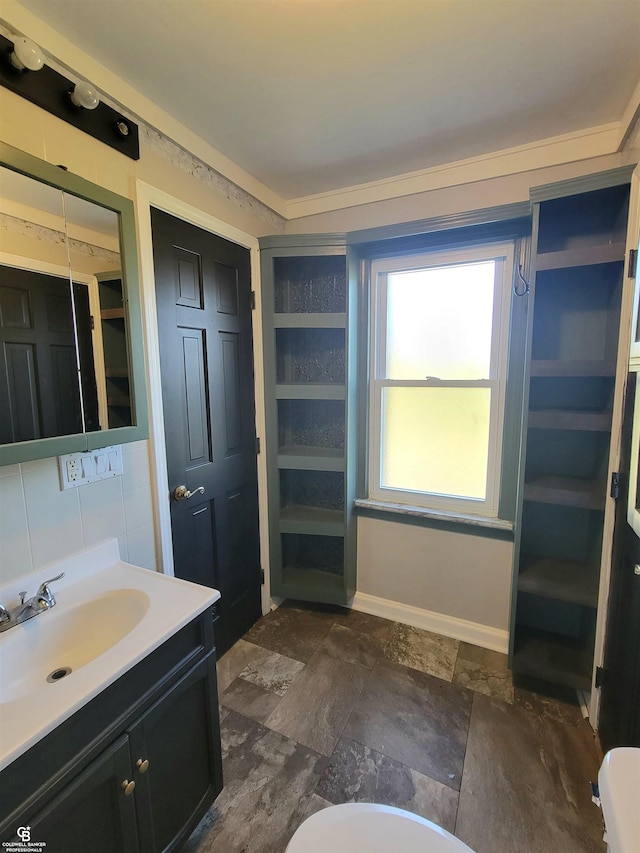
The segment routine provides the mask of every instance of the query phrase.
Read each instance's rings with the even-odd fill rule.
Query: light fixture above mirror
[[[74,82],[47,65],[43,52],[34,42],[22,36],[16,36],[13,41],[0,34],[0,84],[103,143],[135,160],[139,159],[139,138],[137,124],[111,107],[102,100],[95,86],[86,81]]]

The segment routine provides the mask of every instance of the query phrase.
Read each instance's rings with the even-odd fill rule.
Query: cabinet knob
[[[636,564],[634,567],[634,574],[636,575],[640,575],[640,564]]]
[[[122,783],[122,787],[124,791],[125,796],[130,796],[133,794],[135,787],[135,781],[130,781],[125,779]]]
[[[136,763],[136,767],[137,767],[140,773],[144,773],[148,770],[149,766],[149,762],[147,759],[143,759],[139,758]]]

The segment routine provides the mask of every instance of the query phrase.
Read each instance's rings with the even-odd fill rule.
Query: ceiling
[[[640,0],[21,0],[21,5],[87,52],[280,196],[291,199],[370,182],[620,121],[640,80]]]

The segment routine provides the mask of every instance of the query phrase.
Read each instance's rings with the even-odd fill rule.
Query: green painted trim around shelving
[[[346,314],[342,313],[329,313],[325,314],[307,313],[275,313],[273,316],[273,324],[274,328],[290,329],[293,328],[299,329],[303,328],[307,329],[318,328],[316,329],[342,328],[346,328]]]
[[[276,399],[281,400],[289,399],[292,400],[345,400],[346,394],[346,390],[344,385],[315,385],[311,383],[301,384],[275,384],[275,393]]]
[[[635,166],[629,165],[605,171],[531,188],[530,195],[532,204],[540,203],[558,198],[575,195],[625,184],[630,182]]]

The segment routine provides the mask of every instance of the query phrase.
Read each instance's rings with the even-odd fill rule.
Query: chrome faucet
[[[64,571],[57,576],[42,583],[39,587],[35,595],[25,601],[26,591],[21,591],[19,595],[21,600],[20,604],[10,610],[0,604],[0,633],[30,619],[51,608],[56,604],[56,600],[49,587],[50,584],[64,577]]]

